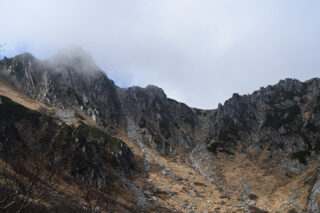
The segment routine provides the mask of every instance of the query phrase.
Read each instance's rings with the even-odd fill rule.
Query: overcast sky
[[[149,0],[8,0],[0,0],[0,43],[6,43],[6,50],[0,54],[10,56],[27,51],[41,59],[48,58],[62,48],[71,45],[80,46],[91,54],[98,65],[121,87],[136,85],[143,86],[153,84],[163,88],[168,96],[198,108],[216,108],[218,103],[222,103],[234,93],[246,94],[267,85],[276,83],[282,78],[294,78],[305,80],[320,76],[320,0],[313,0]]]

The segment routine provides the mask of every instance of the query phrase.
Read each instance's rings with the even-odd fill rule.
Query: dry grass
[[[187,157],[180,155],[175,158],[168,158],[164,157],[155,151],[151,149],[152,153],[176,175],[174,177],[168,174],[163,174],[159,165],[152,161],[149,176],[142,172],[135,172],[133,181],[136,185],[145,190],[150,190],[154,192],[154,198],[160,206],[185,212],[185,205],[194,204],[195,212],[208,212],[216,210],[220,212],[243,212],[239,207],[241,203],[241,194],[228,190],[219,190],[219,186],[210,183],[189,165]],[[251,159],[246,155],[235,153],[235,157],[231,158],[223,154],[219,153],[211,164],[216,166],[216,172],[223,178],[223,182],[226,186],[235,187],[240,193],[244,193],[242,186],[244,184],[249,184],[251,193],[257,196],[255,203],[257,208],[266,210],[268,207],[271,212],[277,212],[280,206],[286,206],[289,210],[295,207],[286,203],[294,191],[299,190],[298,196],[295,201],[304,209],[313,184],[306,184],[306,180],[314,175],[316,171],[316,166],[310,168],[303,174],[298,176],[294,175],[290,178],[280,178],[275,171],[266,167],[263,160],[267,157],[267,153],[262,153],[258,159]],[[9,97],[14,101],[34,110],[49,113],[54,109],[31,99],[20,93],[7,83],[0,80],[0,94]],[[110,198],[117,196],[117,209],[113,212],[124,212],[128,209],[132,209],[136,208],[136,203],[133,196],[133,193],[125,189],[120,181],[113,183],[113,189],[109,194]],[[79,197],[79,185],[61,180],[58,189],[61,193],[44,200],[37,201],[44,205],[53,206],[58,205],[59,200],[67,197],[79,202],[83,202]],[[119,129],[115,137],[123,140],[132,151],[137,165],[143,167],[144,163],[144,155],[139,148],[136,143],[129,139],[124,130]],[[98,128],[102,130],[90,117],[86,115],[79,109],[74,110],[85,119],[82,121],[87,124]],[[79,120],[73,119],[72,124],[77,125]],[[309,114],[303,115],[307,118]]]
[[[160,193],[155,193],[156,195],[157,202],[162,206],[168,207],[170,209],[175,209],[185,213],[186,208],[184,204],[189,205],[194,203],[195,212],[213,211],[215,208],[219,208],[221,212],[230,212],[239,210],[238,206],[239,204],[237,200],[239,196],[233,195],[226,196],[226,194],[222,192],[213,184],[211,184],[195,170],[186,164],[187,160],[183,157],[176,159],[169,159],[164,157],[153,150],[150,151],[176,175],[176,178],[169,174],[163,174],[161,169],[154,161],[151,168],[148,179],[152,180],[152,182],[148,182],[143,174],[136,174],[134,182],[141,187],[150,188],[155,188],[154,191],[158,191]],[[115,136],[122,140],[131,148],[135,156],[143,157],[143,155],[135,143],[128,138],[124,132],[122,132]],[[191,211],[192,207],[188,210]]]
[[[20,92],[7,82],[1,79],[0,80],[0,95],[1,95],[5,96],[22,105],[30,109],[45,113],[45,114],[49,114],[54,108],[48,106],[44,104],[34,100],[28,97],[22,93]]]

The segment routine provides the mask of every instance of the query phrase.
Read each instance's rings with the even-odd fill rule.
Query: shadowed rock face
[[[195,146],[196,142],[194,138],[197,129],[200,125],[200,121],[196,113],[196,111],[183,104],[167,98],[162,89],[152,86],[145,87],[147,88],[134,87],[126,89],[119,89],[118,92],[122,108],[122,113],[124,117],[132,117],[141,131],[142,137],[145,143],[153,147],[161,153],[165,155],[168,154],[173,154],[180,151],[189,150]]]
[[[298,164],[306,164],[306,159],[310,157],[310,152],[317,154],[311,157],[317,158],[319,151],[319,137],[318,133],[319,129],[319,94],[320,79],[313,79],[303,83],[297,80],[286,79],[273,86],[262,88],[251,95],[240,96],[235,93],[231,99],[226,101],[224,105],[220,105],[213,121],[214,125],[210,137],[212,140],[209,149],[214,152],[220,151],[232,154],[238,151],[248,152],[257,155],[265,150],[272,156],[268,163],[276,165],[282,162],[273,162],[274,156],[281,156],[284,162],[284,166],[289,168],[292,172],[301,173],[304,166]]]
[[[105,127],[108,131],[112,132],[114,127],[118,126],[119,118],[119,103],[116,92],[116,87],[112,81],[100,70],[91,70],[86,74],[83,69],[78,68],[81,66],[89,67],[89,65],[86,66],[81,63],[76,66],[72,64],[68,67],[68,63],[73,63],[82,60],[90,61],[91,60],[78,57],[63,61],[58,56],[48,61],[39,61],[29,54],[26,53],[9,59],[5,57],[0,63],[1,77],[11,82],[17,88],[32,98],[42,102],[50,106],[57,107],[63,109],[72,108],[76,107],[80,109],[88,115],[98,124]]]
[[[117,173],[129,176],[134,168],[134,161],[132,152],[121,140],[114,138],[100,130],[82,123],[76,127],[72,125],[58,125],[51,117],[32,110],[28,109],[4,96],[0,96],[1,101],[0,106],[0,156],[9,155],[13,155],[24,153],[28,155],[29,151],[36,149],[39,154],[44,152],[49,149],[56,150],[63,159],[67,157],[70,163],[66,162],[65,164],[69,173],[80,181],[85,182],[97,186],[102,189],[105,189]],[[22,147],[20,151],[17,147]]]
[[[129,117],[137,126],[143,142],[164,155],[172,155],[191,150],[198,145],[205,143],[213,154],[221,152],[231,156],[238,152],[248,153],[258,155],[265,150],[270,155],[270,159],[264,159],[271,167],[278,166],[285,167],[296,173],[302,172],[308,159],[315,159],[320,149],[318,140],[320,108],[320,79],[313,79],[303,83],[297,80],[286,79],[273,86],[262,88],[250,95],[241,96],[236,94],[215,110],[203,110],[191,108],[186,105],[167,98],[163,90],[155,86],[149,86],[145,88],[133,87],[125,89],[119,88],[94,64],[92,59],[85,53],[79,51],[73,56],[69,52],[57,56],[47,61],[40,61],[27,53],[9,59],[5,57],[0,63],[0,77],[10,82],[17,88],[29,96],[46,104],[63,110],[76,108],[80,109],[97,123],[111,133],[117,128],[126,128],[126,123]],[[283,161],[273,161],[280,156]],[[310,156],[311,152],[317,154]],[[58,117],[64,117],[58,113]]]
[[[149,86],[145,88],[134,87],[126,89],[119,88],[99,69],[95,70],[96,66],[92,65],[92,58],[87,59],[85,53],[63,60],[64,54],[60,55],[46,61],[39,61],[29,54],[25,53],[12,58],[4,58],[0,63],[0,77],[12,83],[15,87],[29,96],[50,106],[57,107],[56,116],[66,122],[72,118],[72,108],[78,108],[93,119],[97,124],[103,127],[112,134],[116,128],[126,126],[126,116],[132,116],[137,124],[141,128],[144,133],[144,140],[163,154],[176,153],[175,149],[180,150],[190,149],[195,146],[196,142],[193,138],[197,128],[201,125],[196,113],[200,110],[194,110],[183,104],[167,98],[162,89],[155,86]],[[83,71],[90,68],[88,72]],[[83,61],[88,61],[88,63],[83,63]],[[81,63],[74,65],[79,61]]]
[[[108,179],[102,165],[108,165],[119,173],[128,174],[135,167],[131,150],[123,143],[88,126],[73,126],[71,121],[80,111],[90,117],[99,126],[111,134],[125,131],[128,138],[137,144],[144,157],[152,159],[166,173],[170,173],[170,169],[154,154],[153,149],[165,156],[181,156],[204,177],[211,183],[215,183],[224,190],[223,177],[219,177],[219,167],[222,171],[224,166],[215,164],[215,159],[240,159],[236,156],[245,156],[246,160],[257,164],[264,172],[271,172],[282,179],[295,177],[300,174],[309,175],[305,170],[320,163],[320,79],[314,79],[304,82],[292,79],[281,80],[277,85],[265,87],[248,95],[235,94],[223,104],[212,110],[204,110],[191,108],[184,104],[168,98],[162,89],[155,86],[122,88],[117,87],[94,63],[91,57],[81,51],[66,51],[46,61],[40,61],[28,53],[22,54],[12,58],[5,58],[0,61],[0,79],[9,82],[16,88],[31,98],[39,101],[53,108],[52,116],[68,124],[61,126],[48,122],[52,127],[42,133],[50,134],[47,138],[58,137],[72,145],[75,156],[70,172],[74,177],[104,188]],[[0,128],[7,135],[0,135],[0,141],[10,140],[24,142],[14,122],[4,121],[0,115]],[[309,209],[318,209],[317,196],[318,179],[314,184],[308,206]],[[143,193],[132,185],[132,189],[139,194]],[[107,152],[99,152],[100,148],[107,148]],[[147,163],[146,170],[151,166]],[[0,99],[0,106],[4,101]],[[33,137],[26,137],[29,141]],[[122,182],[129,182],[125,178]],[[312,176],[317,177],[313,171]],[[43,137],[39,131],[39,137]]]

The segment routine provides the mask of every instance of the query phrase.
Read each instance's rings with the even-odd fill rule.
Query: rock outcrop
[[[265,161],[272,167],[286,168],[294,173],[299,173],[303,172],[308,160],[318,160],[319,146],[318,138],[319,124],[319,115],[320,79],[314,79],[304,82],[291,79],[286,79],[273,86],[269,86],[256,91],[251,95],[247,95],[241,96],[235,93],[232,98],[226,101],[224,105],[219,105],[218,109],[213,121],[214,127],[211,132],[209,150],[215,153],[220,152],[224,152],[231,155],[236,152],[240,152],[249,153],[258,156],[265,150],[270,156]]]
[[[85,72],[80,67],[79,61],[88,61],[82,54],[72,59],[63,61],[59,58],[63,56],[57,56],[47,61],[40,61],[36,59],[29,53],[25,53],[12,58],[4,58],[0,63],[1,77],[10,82],[18,89],[34,99],[42,102],[49,106],[56,107],[64,110],[78,108],[92,118],[97,124],[105,127],[110,133],[118,125],[119,119],[119,103],[116,94],[116,87],[112,81],[98,68]]]
[[[39,61],[30,54],[25,53],[12,58],[4,58],[0,63],[0,77],[10,82],[18,89],[22,91],[32,98],[56,108],[55,116],[66,122],[70,121],[75,115],[74,110],[79,109],[111,134],[118,128],[126,127],[126,117],[130,116],[139,128],[143,142],[164,155],[174,155],[179,152],[190,151],[200,143],[208,143],[208,148],[212,153],[223,152],[231,156],[236,152],[247,152],[257,155],[264,150],[269,151],[272,157],[268,162],[272,167],[279,163],[276,156],[286,159],[279,166],[286,166],[291,172],[299,173],[303,171],[307,158],[315,158],[309,154],[313,152],[318,153],[320,149],[318,141],[320,96],[320,79],[313,79],[304,83],[293,79],[282,80],[277,85],[259,89],[250,95],[241,96],[236,94],[215,110],[203,110],[191,108],[167,97],[162,89],[155,86],[149,86],[145,88],[133,87],[125,89],[117,87],[93,62],[91,58],[80,50],[74,56],[69,53],[60,54],[46,61]]]
[[[80,181],[105,189],[109,185],[113,178],[120,174],[130,177],[135,165],[131,150],[120,140],[113,137],[94,127],[89,126],[81,122],[76,126],[63,124],[59,126],[53,118],[44,114],[28,109],[4,96],[0,96],[1,103],[0,104],[0,156],[11,155],[17,155],[24,151],[27,155],[30,150],[35,148],[40,155],[50,148],[53,153],[56,149],[58,153],[57,158],[61,158],[68,157],[69,162],[64,163],[69,166],[67,169],[71,175]]]
[[[106,163],[118,168],[120,173],[129,174],[134,167],[134,163],[131,151],[124,143],[115,139],[105,133],[114,134],[125,130],[129,138],[136,142],[143,153],[157,163],[157,158],[149,151],[154,149],[163,156],[184,156],[199,173],[211,183],[222,183],[221,178],[217,176],[216,166],[211,166],[212,160],[221,155],[231,159],[240,154],[245,156],[252,161],[261,163],[266,171],[275,172],[279,177],[284,178],[293,175],[302,175],[310,165],[318,165],[320,161],[320,79],[315,78],[305,82],[301,82],[294,79],[286,79],[273,86],[268,86],[248,95],[235,94],[223,104],[219,104],[218,109],[206,110],[191,108],[184,104],[168,98],[162,89],[155,86],[122,88],[117,87],[93,61],[87,54],[79,50],[75,53],[63,53],[45,61],[38,60],[30,54],[26,53],[10,58],[5,58],[0,61],[0,78],[10,83],[16,88],[31,98],[41,102],[54,109],[51,116],[68,124],[61,127],[55,126],[51,136],[56,135],[71,144],[78,159],[70,171],[77,178],[103,188],[107,179],[101,169]],[[87,126],[83,123],[78,126],[72,126],[72,120],[76,117],[78,111],[91,118],[97,126],[101,127],[103,131]],[[7,128],[13,128],[15,124],[1,121],[1,128],[7,135],[0,135],[2,142],[9,139],[20,141],[18,132],[7,132]],[[317,208],[313,194],[309,203],[309,209]],[[99,152],[98,148],[107,147],[107,153]],[[166,166],[159,162],[160,167],[165,170]],[[101,161],[104,155],[111,157]],[[318,189],[313,189],[311,193],[316,194]],[[221,191],[227,187],[220,187]],[[248,204],[243,208],[248,209]],[[84,163],[80,159],[86,159]]]

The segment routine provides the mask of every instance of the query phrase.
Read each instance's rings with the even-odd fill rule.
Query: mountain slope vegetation
[[[120,88],[97,66],[87,54],[81,52],[73,55],[60,55],[44,61],[39,60],[27,53],[0,60],[0,117],[2,166],[7,169],[9,157],[16,156],[15,152],[19,151],[27,156],[29,152],[38,154],[29,155],[41,157],[41,153],[47,153],[41,168],[50,163],[59,167],[59,179],[53,184],[67,187],[59,192],[69,196],[70,208],[91,212],[317,212],[319,203],[319,190],[320,136],[320,79],[315,78],[305,82],[292,79],[281,80],[278,84],[260,89],[249,95],[234,94],[230,99],[216,109],[206,110],[191,108],[184,104],[168,98],[162,89],[155,86]],[[51,190],[46,190],[47,201],[44,195],[34,200],[24,209],[41,208],[51,211],[64,202],[58,202],[63,196],[54,197]],[[17,197],[16,208],[23,198],[23,193]],[[11,163],[8,172],[14,174],[14,167]],[[65,165],[61,167],[61,159],[65,159]],[[68,187],[76,189],[69,193]],[[105,203],[98,197],[105,197]],[[23,164],[20,158],[17,164]],[[19,178],[24,175],[17,172]],[[10,180],[3,178],[3,183]]]

